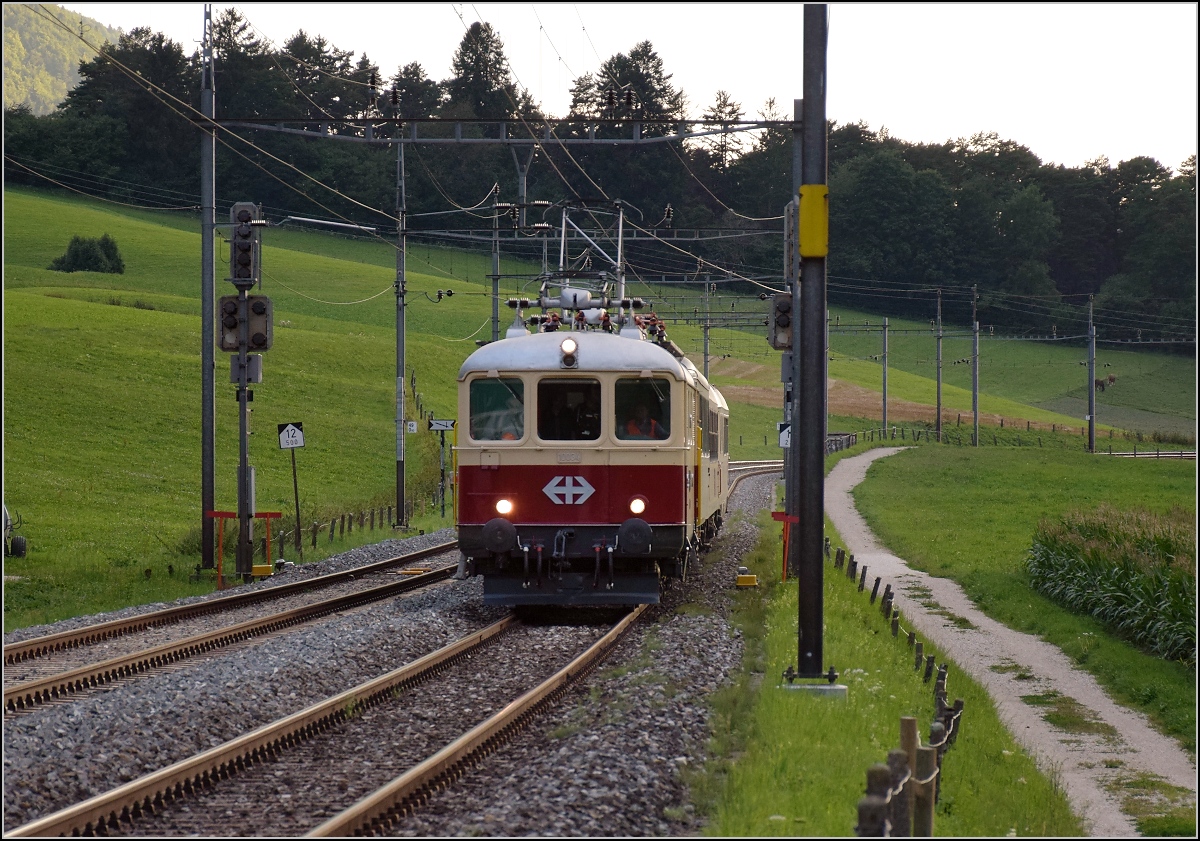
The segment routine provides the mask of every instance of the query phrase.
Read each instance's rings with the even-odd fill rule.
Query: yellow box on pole
[[[824,184],[814,184],[799,186],[798,235],[800,257],[828,257],[829,237],[828,186]]]

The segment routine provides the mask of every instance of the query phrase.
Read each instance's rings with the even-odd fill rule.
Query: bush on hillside
[[[84,271],[122,274],[125,268],[116,243],[111,236],[105,234],[99,239],[76,236],[72,237],[65,254],[53,261],[49,268],[56,271],[69,272]]]
[[[1131,642],[1168,659],[1181,661],[1196,668],[1196,528],[1193,514],[1178,508],[1166,515],[1102,506],[1093,512],[1071,512],[1056,523],[1040,522],[1026,564],[1035,589],[1073,611],[1091,615]]]

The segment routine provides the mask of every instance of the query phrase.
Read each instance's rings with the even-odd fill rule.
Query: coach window
[[[541,439],[550,441],[573,440],[596,440],[600,437],[601,411],[601,387],[599,381],[590,379],[543,379],[537,385],[538,415],[538,435]]]
[[[671,428],[670,395],[671,384],[669,380],[660,378],[639,378],[618,379],[616,383],[614,393],[616,428],[617,438],[624,440],[661,440],[669,437]]]
[[[524,436],[524,383],[518,378],[489,378],[473,380],[470,386],[470,431],[472,439],[485,441],[518,440]]]

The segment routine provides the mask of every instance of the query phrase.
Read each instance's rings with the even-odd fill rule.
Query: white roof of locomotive
[[[569,370],[578,372],[637,371],[648,370],[667,373],[682,381],[697,382],[697,378],[677,358],[651,341],[635,339],[601,331],[578,331],[560,330],[502,339],[485,345],[465,359],[458,376],[460,382],[473,372],[504,371],[546,371],[567,372],[559,366],[561,342],[569,336],[578,343],[578,368]]]

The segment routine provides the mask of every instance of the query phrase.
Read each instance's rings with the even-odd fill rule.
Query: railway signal
[[[792,348],[792,297],[791,292],[782,292],[773,296],[768,322],[768,340],[774,349],[784,350]]]
[[[236,283],[240,281],[258,282],[260,276],[260,250],[261,244],[259,226],[252,223],[258,221],[259,214],[257,206],[249,202],[240,202],[233,205],[230,212],[231,229],[230,240],[230,279]]]
[[[239,352],[242,348],[242,324],[246,324],[245,351],[264,351],[271,348],[273,341],[273,306],[270,298],[262,295],[228,295],[220,298],[218,308],[219,348],[225,352]]]

